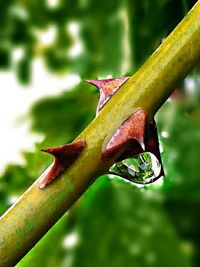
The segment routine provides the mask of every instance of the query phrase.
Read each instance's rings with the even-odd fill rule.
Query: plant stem
[[[200,2],[198,1],[194,7],[183,20],[148,60],[120,89],[105,106],[99,114],[81,134],[77,139],[85,139],[87,142],[87,146],[81,155],[59,179],[43,190],[39,190],[39,183],[43,175],[40,176],[35,182],[21,197],[0,219],[0,267],[14,266],[55,223],[71,206],[84,192],[97,177],[106,172],[113,163],[114,159],[107,162],[102,162],[101,157],[102,147],[119,125],[136,110],[140,107],[146,111],[151,119],[175,88],[178,81],[184,78],[200,59]]]

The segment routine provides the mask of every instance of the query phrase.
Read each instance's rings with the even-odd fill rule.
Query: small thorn
[[[145,139],[145,150],[154,154],[157,158],[161,165],[161,170],[160,174],[157,178],[164,176],[164,170],[161,157],[159,146],[159,142],[157,130],[156,124],[154,118],[148,125],[146,130]]]
[[[75,142],[61,146],[53,148],[44,149],[41,151],[43,151],[50,154],[54,156],[54,161],[52,165],[48,171],[44,176],[39,186],[40,190],[44,188],[62,174],[75,160],[80,154],[84,148],[86,144],[86,140],[77,140]]]
[[[99,103],[97,109],[97,113],[101,110],[106,103],[119,88],[130,78],[128,77],[119,77],[121,78],[116,78],[100,80],[86,80],[84,81],[95,86],[100,90],[100,96]]]
[[[120,153],[120,157],[124,157],[127,152],[133,154],[141,153],[144,147],[144,139],[145,131],[147,116],[146,112],[143,110],[139,110],[134,113],[126,120],[125,120],[116,132],[112,137],[106,146],[103,150],[102,155],[102,159],[105,160],[114,156],[119,153]]]
[[[142,141],[140,144],[143,151],[145,151],[145,145]]]
[[[42,149],[42,151],[48,153],[52,155],[56,158],[58,158],[64,160],[65,160],[65,157],[73,157],[75,154],[75,156],[82,151],[82,147],[83,149],[87,141],[83,140],[79,140],[70,144],[68,144],[61,146],[53,148]]]
[[[102,87],[106,80],[85,80],[83,81],[94,86],[98,88],[98,89],[102,88]]]

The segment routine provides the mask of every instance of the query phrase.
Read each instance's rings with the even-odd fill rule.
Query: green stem
[[[0,267],[14,266],[54,224],[71,206],[84,192],[99,175],[106,172],[113,162],[113,159],[105,163],[101,161],[101,155],[102,147],[107,140],[123,121],[131,114],[140,107],[147,111],[151,118],[159,108],[166,100],[172,92],[179,80],[184,78],[200,59],[200,18],[200,3],[199,0],[190,12],[148,60],[137,73],[128,80],[105,106],[100,113],[81,134],[77,139],[85,139],[88,145],[81,155],[59,179],[50,185],[44,190],[40,190],[38,186],[42,177],[39,177],[35,182],[7,212],[0,218]]]

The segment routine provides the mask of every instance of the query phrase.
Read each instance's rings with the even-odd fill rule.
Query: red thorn
[[[106,103],[119,88],[130,78],[128,77],[119,77],[121,78],[116,78],[100,80],[86,80],[84,81],[95,86],[100,90],[100,96],[99,103],[97,109],[97,113],[101,110]]]
[[[79,140],[72,143],[57,147],[53,148],[43,149],[42,151],[46,152],[54,156],[55,158],[53,164],[45,175],[40,184],[39,188],[42,189],[52,182],[53,181],[63,173],[74,161],[80,154],[84,148],[86,144],[86,140]]]
[[[164,175],[164,171],[161,158],[159,147],[159,143],[155,121],[153,120],[146,126],[147,120],[147,113],[143,110],[139,110],[134,113],[126,120],[122,124],[115,133],[109,141],[105,147],[102,152],[102,160],[106,160],[113,157],[116,157],[118,162],[124,159],[140,153],[144,151],[153,153],[157,158],[161,165],[161,170],[159,175],[154,179],[156,180]]]
[[[148,125],[146,130],[145,139],[145,150],[154,154],[157,158],[161,165],[161,170],[160,174],[157,178],[157,179],[162,176],[164,176],[164,170],[161,158],[159,146],[159,142],[157,130],[156,124],[154,118]]]
[[[145,111],[143,110],[139,110],[134,113],[126,120],[125,120],[116,132],[112,137],[106,146],[103,150],[102,155],[102,159],[105,160],[112,157],[117,154],[120,153],[120,157],[123,155],[124,158],[126,153],[127,156],[127,152],[132,154],[131,155],[139,153],[144,149],[144,140],[145,130],[147,115]]]
[[[50,154],[54,156],[54,157],[59,159],[66,160],[66,157],[71,157],[75,156],[79,153],[81,152],[84,147],[86,143],[86,141],[84,140],[79,140],[72,143],[57,147],[52,148],[42,149],[42,151]]]

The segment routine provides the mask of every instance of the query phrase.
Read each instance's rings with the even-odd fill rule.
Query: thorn
[[[145,150],[154,154],[157,158],[161,165],[161,170],[160,174],[157,178],[164,176],[164,170],[162,162],[161,157],[159,146],[159,142],[157,130],[156,124],[154,118],[148,125],[146,130],[145,139]]]
[[[143,151],[145,151],[145,145],[142,141],[140,144]]]
[[[126,120],[125,120],[119,128],[112,137],[106,146],[103,150],[102,155],[102,159],[105,160],[112,157],[117,154],[120,153],[120,159],[122,155],[124,158],[128,151],[129,156],[135,154],[142,152],[144,145],[144,139],[147,116],[147,115],[145,111],[141,109],[135,112]]]
[[[97,114],[103,107],[106,103],[119,88],[130,78],[128,77],[119,77],[121,78],[116,78],[100,80],[86,80],[84,81],[95,86],[100,90],[100,97],[97,109]]]
[[[71,157],[75,156],[79,153],[81,152],[84,147],[86,143],[86,141],[84,140],[79,140],[72,143],[57,147],[53,148],[42,149],[42,151],[50,154],[54,156],[54,157],[65,161],[66,159],[67,161],[66,157]]]
[[[159,146],[159,142],[158,138],[156,125],[154,120],[147,124],[147,114],[144,110],[140,109],[131,115],[128,119],[124,121],[106,145],[102,152],[102,160],[106,160],[113,157],[116,157],[118,162],[124,159],[140,153],[145,152],[144,151],[153,153],[157,158],[161,165],[161,169],[160,173],[155,180],[156,180],[162,176],[164,176],[164,171],[160,153]]]
[[[75,160],[80,154],[84,148],[86,144],[86,140],[77,140],[75,142],[61,146],[53,148],[43,149],[42,151],[50,154],[54,156],[54,161],[52,165],[46,174],[44,174],[44,177],[41,182],[39,186],[40,190],[44,188],[62,174]]]

